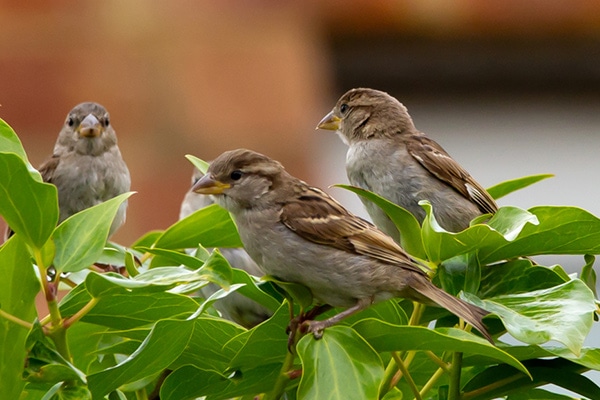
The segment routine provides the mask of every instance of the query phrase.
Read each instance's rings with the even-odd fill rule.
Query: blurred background
[[[279,160],[294,174],[319,187],[347,182],[344,166],[346,147],[334,133],[313,129],[342,93],[351,87],[366,86],[388,91],[407,106],[418,127],[440,143],[485,186],[533,173],[555,173],[556,177],[503,199],[501,203],[528,207],[540,204],[578,205],[600,215],[597,150],[600,140],[600,2],[584,0],[509,0],[475,1],[404,0],[288,1],[255,0],[150,2],[144,1],[32,1],[0,0],[0,115],[17,131],[34,166],[48,158],[68,111],[79,102],[93,100],[106,106],[118,135],[120,148],[132,174],[132,189],[138,192],[130,201],[127,222],[113,239],[127,246],[150,229],[165,229],[177,219],[180,200],[190,185],[191,166],[183,156],[190,153],[208,161],[229,148],[248,147]],[[328,190],[354,211],[366,216],[354,195],[336,188]]]
[[[540,204],[575,205],[600,215],[600,156],[600,2],[593,0],[415,0],[275,1],[271,0],[141,1],[0,0],[0,116],[17,131],[34,166],[49,156],[68,111],[79,102],[93,100],[106,106],[118,135],[121,152],[129,166],[136,195],[130,199],[127,222],[112,239],[127,246],[149,230],[164,229],[176,221],[182,196],[190,186],[191,166],[183,156],[190,153],[208,161],[228,149],[248,147],[281,161],[292,174],[320,187],[347,182],[344,166],[346,146],[330,131],[315,131],[315,126],[348,88],[363,86],[385,90],[407,105],[417,127],[436,140],[486,187],[529,174],[552,173],[557,176],[502,199],[499,204],[527,207]],[[366,216],[354,195],[336,188],[327,190],[356,213]],[[579,257],[560,260],[573,271],[579,270],[584,261]]]

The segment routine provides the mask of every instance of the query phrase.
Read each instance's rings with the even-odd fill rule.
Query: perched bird
[[[435,217],[443,228],[456,232],[466,229],[472,219],[484,213],[495,213],[498,207],[488,192],[437,143],[416,128],[405,106],[385,92],[366,88],[350,89],[338,100],[333,110],[320,121],[317,128],[336,131],[344,143],[349,146],[346,159],[346,171],[351,184],[373,192],[408,210],[422,223],[426,212],[417,204],[421,200],[427,200],[432,204]],[[399,234],[397,228],[382,210],[372,202],[361,198],[374,223],[385,232],[398,240]]]
[[[434,303],[447,309],[474,326],[487,338],[492,340],[481,319],[489,312],[454,297],[433,285],[419,265],[393,240],[370,223],[352,214],[330,196],[287,173],[281,164],[261,154],[245,149],[239,149],[224,153],[214,160],[207,172],[191,189],[197,193],[213,195],[214,200],[232,214],[247,252],[266,274],[272,275],[284,281],[298,283],[308,287],[318,304],[326,304],[347,309],[323,321],[304,321],[304,327],[318,338],[324,329],[346,317],[368,307],[373,303],[396,297],[410,298],[425,303]]]
[[[214,303],[214,307],[220,312],[223,317],[249,329],[268,319],[272,314],[268,309],[238,292],[234,292]],[[227,260],[232,267],[246,271],[249,275],[258,276],[262,275],[262,271],[250,257],[243,248],[221,248],[221,253]],[[182,201],[179,218],[181,220],[196,211],[213,203],[210,196],[199,194],[189,190]],[[218,285],[210,284],[201,289],[202,295],[207,298],[219,289]],[[192,184],[196,183],[203,175],[198,169],[194,169],[192,180]]]
[[[111,124],[108,111],[102,106],[93,102],[85,102],[76,106],[70,111],[60,132],[51,157],[39,167],[39,171],[44,181],[53,184],[57,187],[59,208],[59,223],[74,214],[126,192],[130,190],[130,174],[118,148],[116,134]],[[120,207],[111,226],[109,237],[125,222],[127,202],[125,201]]]

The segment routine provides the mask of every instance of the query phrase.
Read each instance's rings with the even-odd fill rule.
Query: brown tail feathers
[[[495,344],[487,329],[483,323],[482,318],[489,314],[489,312],[477,306],[467,303],[462,300],[455,297],[440,289],[431,283],[428,279],[423,276],[416,276],[411,283],[411,287],[421,295],[432,301],[438,305],[446,309],[475,327],[490,343]]]

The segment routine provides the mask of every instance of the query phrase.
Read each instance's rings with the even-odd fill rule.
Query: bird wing
[[[319,189],[308,187],[300,195],[284,204],[280,217],[283,224],[301,237],[312,242],[333,247],[351,253],[372,257],[386,263],[403,266],[420,273],[424,272],[397,243],[370,223],[350,213],[336,201]]]
[[[423,135],[411,135],[409,139],[405,141],[408,151],[422,166],[439,179],[447,183],[466,198],[475,203],[483,213],[495,213],[498,208],[494,200],[484,188],[472,178],[470,174],[457,163],[439,144]]]
[[[38,170],[40,173],[44,182],[53,183],[54,174],[58,165],[59,165],[60,159],[59,155],[55,154],[43,163]]]

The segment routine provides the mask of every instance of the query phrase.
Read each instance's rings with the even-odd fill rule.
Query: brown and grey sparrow
[[[297,283],[308,287],[317,303],[347,309],[325,320],[304,322],[304,326],[318,337],[324,329],[374,303],[396,297],[403,297],[426,303],[435,303],[462,318],[475,327],[487,338],[492,340],[481,319],[489,312],[448,294],[431,283],[423,269],[393,240],[370,223],[352,214],[327,194],[290,175],[280,163],[253,151],[241,149],[222,153],[210,166],[206,175],[191,188],[196,193],[213,195],[215,202],[229,211],[234,218],[246,250],[264,272],[284,281]]]
[[[422,223],[426,212],[417,204],[421,200],[428,200],[432,205],[436,219],[444,229],[457,232],[467,228],[472,219],[484,213],[495,213],[498,207],[487,191],[438,144],[416,128],[405,106],[385,92],[366,88],[356,88],[348,91],[338,100],[333,110],[320,121],[317,128],[336,131],[344,143],[349,146],[346,159],[346,171],[351,184],[373,192],[408,210]],[[398,230],[384,212],[372,202],[361,198],[370,216],[378,227],[398,240]]]
[[[220,312],[223,317],[249,329],[268,319],[272,313],[266,308],[238,292],[234,292],[214,303],[214,307]],[[243,248],[221,248],[219,250],[233,268],[241,269],[254,276],[261,276],[262,272],[260,269]],[[198,194],[190,190],[186,194],[182,202],[180,212],[179,219],[183,219],[192,213],[213,203],[212,199],[207,195]],[[220,288],[214,284],[209,284],[201,289],[202,295],[207,298]],[[204,175],[195,167],[192,179],[192,185]]]
[[[56,142],[52,156],[40,166],[39,171],[44,181],[53,184],[57,187],[59,208],[59,223],[78,212],[108,200],[130,190],[130,174],[117,145],[117,137],[110,120],[109,114],[103,106],[93,102],[85,102],[76,106],[69,112]],[[120,207],[111,226],[109,236],[113,234],[125,221],[127,200]],[[7,237],[12,235],[9,229]]]

